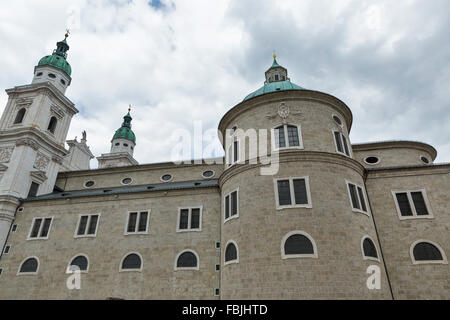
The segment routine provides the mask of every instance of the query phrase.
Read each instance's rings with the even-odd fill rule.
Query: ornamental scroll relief
[[[0,148],[0,163],[7,163],[10,161],[14,148],[15,147],[2,147],[4,148]]]
[[[38,153],[35,160],[33,167],[33,168],[37,169],[41,171],[44,171],[47,167],[50,161],[50,159],[44,155],[40,153]]]
[[[290,115],[295,115],[300,117],[301,119],[303,116],[304,115],[300,112],[295,111],[291,111],[291,109],[286,103],[282,102],[278,107],[278,109],[276,113],[274,114],[268,114],[265,116],[269,119],[273,119],[277,117],[278,116],[282,119],[283,123],[287,122],[287,120]]]

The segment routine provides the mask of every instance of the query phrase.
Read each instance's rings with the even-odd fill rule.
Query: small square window
[[[18,228],[17,224],[14,224],[12,227],[11,232],[16,232],[17,230],[17,226]]]
[[[12,246],[9,245],[5,246],[4,253],[4,254],[8,254],[10,251],[11,247]]]
[[[216,249],[220,249],[221,247],[221,243],[220,242],[216,242],[215,245]]]
[[[218,288],[215,289],[215,294],[213,295],[217,296],[220,296],[220,289]]]
[[[218,271],[220,271],[220,264],[216,264],[215,266],[215,270]]]
[[[276,206],[277,210],[288,208],[294,208],[299,207],[312,208],[311,198],[309,188],[309,177],[301,177],[297,178],[286,178],[274,179],[274,184],[276,200]]]
[[[178,221],[177,228],[177,232],[196,231],[201,231],[202,210],[202,206],[197,207],[185,208],[179,208]]]

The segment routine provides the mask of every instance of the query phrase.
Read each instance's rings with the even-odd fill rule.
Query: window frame
[[[225,162],[228,169],[236,164],[239,164],[241,161],[241,141],[233,133],[233,137],[232,135],[231,138],[232,141],[228,147],[228,152],[226,152],[225,156]],[[237,142],[237,159],[235,162],[234,158],[235,152],[234,143]],[[230,147],[231,149],[231,162],[228,162],[228,158]]]
[[[339,126],[339,127],[344,128],[344,122],[340,116],[334,113],[333,113],[331,117],[334,123]],[[341,123],[340,125],[334,118],[335,118],[335,117],[338,118]]]
[[[87,269],[85,270],[80,270],[80,273],[88,273],[90,265],[89,257],[85,254],[84,253],[80,253],[75,255],[70,259],[69,258],[69,262],[66,268],[66,274],[70,274],[75,273],[69,269],[71,265],[71,262],[76,258],[80,256],[82,256],[86,258],[87,260]]]
[[[191,249],[184,249],[176,255],[174,267],[174,271],[188,271],[190,270],[197,271],[199,270],[200,262],[199,256],[195,250]],[[189,252],[193,253],[196,257],[197,261],[197,266],[195,267],[177,267],[177,263],[180,256],[185,252]]]
[[[78,220],[74,234],[74,238],[95,238],[97,235],[101,213],[94,213],[92,214],[79,214],[79,216]],[[81,217],[83,216],[88,216],[88,220],[86,226],[85,234],[81,235],[76,234],[78,233],[79,226],[81,222]],[[96,216],[94,215],[98,216],[98,217],[94,234],[87,234],[92,216]]]
[[[272,151],[279,151],[289,149],[295,149],[304,150],[302,133],[300,124],[288,123],[278,123],[278,124],[271,128],[271,143]],[[289,144],[288,131],[288,126],[293,126],[297,127],[297,132],[299,140],[299,146],[288,146]],[[285,141],[286,147],[276,147],[275,134],[275,130],[279,128],[281,126],[283,126],[285,138]]]
[[[177,223],[176,230],[177,233],[190,232],[201,232],[202,230],[202,224],[203,208],[203,204],[198,206],[182,207],[178,207]],[[192,209],[200,209],[199,218],[199,228],[195,229],[191,229]],[[180,225],[181,211],[182,209],[188,210],[188,228],[186,229],[180,229]]]
[[[413,265],[430,264],[443,264],[447,265],[448,264],[448,260],[444,250],[443,249],[439,244],[430,240],[422,239],[420,239],[413,242],[410,247],[410,254],[411,260]],[[414,256],[413,251],[416,245],[423,242],[428,243],[436,247],[440,252],[442,256],[443,260],[416,260]]]
[[[294,177],[290,176],[291,177],[273,178],[274,183],[275,201],[276,206],[276,210],[280,210],[292,208],[306,208],[310,209],[313,207],[312,202],[309,180],[309,176],[298,177]],[[308,204],[295,204],[295,196],[294,185],[293,180],[299,180],[304,178],[305,184],[308,200]],[[278,180],[289,180],[290,191],[291,201],[291,205],[279,205]]]
[[[141,254],[133,251],[134,252],[129,252],[125,254],[122,258],[120,262],[119,269],[119,273],[124,272],[142,272],[144,263],[144,261]],[[141,264],[139,269],[123,269],[122,266],[125,259],[127,257],[132,254],[134,254],[138,255],[141,261]]]
[[[29,256],[22,260],[22,261],[19,265],[18,272],[17,270],[16,276],[22,276],[33,275],[37,275],[39,271],[40,266],[40,262],[38,257],[36,256]],[[21,269],[23,264],[29,259],[30,259],[32,258],[36,259],[37,263],[37,267],[35,272],[20,272]]]
[[[360,243],[363,260],[368,260],[380,262],[380,257],[379,250],[373,238],[368,235],[364,235],[361,239],[361,243]],[[365,255],[363,244],[365,239],[367,239],[371,240],[375,247],[377,258],[368,256]]]
[[[143,210],[133,210],[127,211],[125,223],[124,234],[125,236],[130,235],[145,235],[149,233],[149,224],[151,212],[151,209],[147,209]],[[146,231],[142,231],[128,232],[128,227],[130,214],[133,213],[137,213],[136,226],[135,230],[138,230],[138,228],[140,220],[141,215],[143,212],[147,212]]]
[[[224,224],[229,221],[235,219],[239,218],[240,211],[239,208],[239,202],[240,204],[239,197],[239,187],[235,189],[224,195],[223,200],[223,218],[224,218],[223,222]],[[233,193],[236,192],[237,194],[236,198],[237,202],[237,212],[235,215],[231,215],[232,202],[231,198],[232,200],[231,194]],[[229,196],[229,201],[230,215],[227,219],[226,216],[226,197]]]
[[[26,241],[40,240],[48,240],[51,230],[53,224],[54,216],[45,216],[43,217],[33,217],[33,218]],[[39,227],[38,236],[36,237],[31,237],[31,235],[35,222],[36,219],[42,219],[42,222],[40,226]],[[49,219],[50,218],[51,220],[47,234],[47,236],[45,237],[40,237],[39,235],[41,234],[45,219]]]
[[[343,132],[339,130],[332,130],[332,137],[334,142],[336,153],[340,154],[347,157],[352,158],[353,156],[352,151],[350,146],[351,146],[350,140],[347,135],[346,137]],[[343,152],[339,151],[338,148],[336,141],[335,134],[336,133],[340,134],[339,135],[343,150]],[[343,136],[345,137],[347,145],[347,148],[349,152],[349,155],[346,154],[345,151],[344,143],[342,138]]]
[[[354,182],[345,179],[346,186],[347,188],[347,192],[350,204],[350,208],[351,207],[353,212],[361,213],[370,217],[371,213],[367,195],[367,193],[364,186]],[[354,185],[355,187],[357,199],[361,209],[355,208],[353,207],[353,203],[351,197],[350,184]],[[365,204],[367,211],[363,211],[362,209],[360,196],[357,187],[361,188],[363,193]]]
[[[313,237],[309,234],[304,231],[299,230],[295,230],[290,232],[289,232],[283,236],[281,243],[281,256],[282,260],[290,259],[305,258],[312,258],[317,259],[318,257],[318,252],[316,243]],[[285,242],[292,236],[297,234],[302,235],[306,237],[311,241],[313,248],[314,253],[312,254],[285,254]]]
[[[223,262],[224,260],[224,266],[231,264],[239,264],[239,248],[236,242],[237,241],[232,240],[228,240],[228,241],[226,244],[224,252],[224,257]],[[235,246],[237,254],[237,258],[234,260],[226,261],[226,251],[229,244],[233,244]]]
[[[58,117],[56,115],[52,114],[49,119],[47,126],[46,132],[52,134],[52,135],[56,135],[56,130],[58,126]],[[54,118],[54,126],[52,122],[52,121]],[[49,126],[52,124],[52,127]],[[52,130],[53,128],[53,132]]]
[[[391,191],[394,201],[398,216],[400,220],[423,219],[434,219],[434,216],[425,188],[420,189],[416,189],[402,190],[396,189]],[[418,215],[411,195],[412,192],[421,192],[429,215]],[[396,193],[406,193],[411,210],[413,215],[411,216],[402,216],[399,204],[398,203]]]
[[[3,251],[2,255],[3,254],[6,255],[10,253],[11,249],[11,245],[5,245]]]
[[[169,173],[164,173],[166,174],[161,175],[160,180],[165,183],[170,182],[172,181],[174,177],[173,176],[173,175]],[[164,176],[167,176],[165,175],[170,176],[170,179],[166,180],[163,179]]]

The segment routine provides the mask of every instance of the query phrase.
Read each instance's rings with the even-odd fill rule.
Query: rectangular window
[[[227,165],[230,166],[240,161],[240,142],[234,138],[228,149],[227,158]]]
[[[95,237],[97,232],[99,218],[99,214],[93,214],[91,215],[80,215],[78,226],[76,232],[75,237]]]
[[[336,151],[349,157],[350,157],[350,153],[348,144],[347,139],[343,133],[336,131],[333,132],[334,136],[334,139],[336,147]]]
[[[4,254],[8,254],[10,251],[11,246],[9,245],[7,245],[6,247],[5,245]]]
[[[303,148],[301,137],[301,132],[300,125],[282,125],[272,130],[272,146],[274,150],[285,148]]]
[[[192,231],[201,231],[201,224],[202,208],[200,205],[199,207],[185,208],[179,208],[179,214],[178,221],[177,232]]]
[[[348,189],[349,197],[351,206],[353,210],[354,211],[363,213],[368,214],[368,211],[365,191],[363,187],[354,183],[347,181],[346,182]]]
[[[433,218],[430,208],[426,195],[426,191],[424,190],[402,191],[393,191],[393,194],[396,204],[397,211],[400,219],[423,218]]]
[[[10,231],[15,232],[17,231],[17,224],[14,224],[12,227],[12,230]]]
[[[149,213],[149,211],[142,211],[140,212],[129,212],[127,222],[125,235],[130,234],[144,234],[148,233]]]
[[[230,219],[235,218],[239,216],[239,207],[238,194],[238,190],[236,190],[232,192],[225,196],[224,201],[224,214],[225,220],[224,222]]]
[[[37,195],[39,187],[39,184],[35,182],[32,182],[29,190],[28,197],[35,197]]]
[[[276,204],[277,209],[300,207],[312,208],[312,206],[310,193],[309,188],[309,177],[302,177],[298,178],[274,179],[275,184]]]
[[[48,239],[53,218],[54,217],[42,217],[40,218],[34,218],[31,226],[29,235],[27,240],[44,239]]]

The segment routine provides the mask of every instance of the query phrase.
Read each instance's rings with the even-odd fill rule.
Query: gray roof
[[[218,179],[212,179],[208,180],[201,180],[177,182],[132,186],[125,186],[96,189],[89,189],[59,192],[22,199],[26,202],[31,201],[60,199],[84,197],[107,195],[124,194],[144,192],[163,191],[174,190],[191,189],[215,187],[218,187]]]

